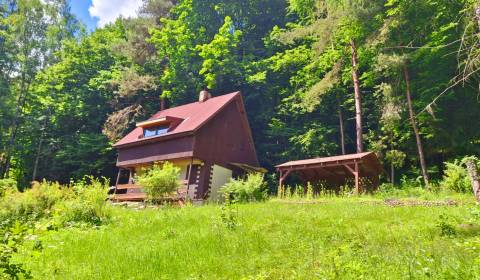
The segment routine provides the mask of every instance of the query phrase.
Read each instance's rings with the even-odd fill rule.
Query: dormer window
[[[170,127],[170,124],[166,124],[162,125],[145,128],[143,130],[144,137],[151,137],[161,135],[167,133]]]
[[[162,117],[141,122],[137,123],[136,127],[141,127],[143,131],[143,135],[140,135],[139,138],[145,138],[159,136],[167,133],[175,129],[177,125],[179,125],[184,119],[168,116],[164,116],[166,117]]]

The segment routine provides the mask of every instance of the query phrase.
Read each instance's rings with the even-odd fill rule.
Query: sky
[[[127,17],[134,17],[142,3],[142,0],[70,0],[71,10],[73,14],[87,26],[87,30],[91,31],[98,27],[102,27],[107,24],[116,21],[114,20],[120,16]]]

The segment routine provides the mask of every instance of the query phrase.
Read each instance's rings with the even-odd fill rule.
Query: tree
[[[304,24],[291,30],[286,32],[282,36],[284,42],[292,42],[300,38],[313,35],[317,41],[312,46],[319,53],[327,52],[330,45],[338,52],[340,61],[344,60],[346,55],[346,47],[350,48],[350,62],[343,65],[350,65],[352,81],[354,91],[356,130],[356,150],[358,153],[363,152],[363,145],[362,102],[360,84],[357,43],[367,38],[372,31],[370,25],[378,25],[372,15],[379,10],[382,1],[369,2],[368,6],[362,1],[309,1],[311,12],[306,8],[303,1],[292,1],[290,8],[294,11],[305,16]],[[338,75],[339,70],[331,65],[331,70],[325,74],[323,78],[308,91],[310,95],[318,96],[322,95],[334,86],[338,79],[332,79],[332,76]],[[335,65],[339,65],[339,61],[335,61]],[[318,57],[322,60],[322,55]]]
[[[37,0],[20,0],[7,4],[7,14],[2,20],[2,25],[6,26],[2,32],[5,44],[9,46],[6,55],[10,57],[10,94],[16,99],[15,107],[9,127],[9,133],[4,150],[4,160],[0,168],[0,178],[8,176],[11,166],[12,157],[15,151],[19,130],[23,120],[25,107],[28,101],[32,83],[37,72],[53,61],[53,52],[59,48],[62,40],[73,36],[77,26],[74,17],[69,13],[68,4],[62,0],[41,1]]]

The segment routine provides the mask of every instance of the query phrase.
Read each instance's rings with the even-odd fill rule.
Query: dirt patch
[[[383,201],[384,204],[393,207],[414,206],[434,207],[441,206],[458,206],[458,202],[454,200],[434,201],[412,200],[387,199]]]
[[[386,205],[392,207],[401,207],[418,206],[429,207],[452,206],[458,206],[460,203],[454,200],[429,201],[425,200],[406,199],[387,199],[383,200],[371,200],[349,201],[352,203],[357,203],[369,205]],[[286,204],[298,204],[302,205],[319,204],[327,204],[330,202],[327,200],[312,200],[308,201],[296,200],[281,200],[281,203]]]

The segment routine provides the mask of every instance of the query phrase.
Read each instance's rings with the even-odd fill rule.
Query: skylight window
[[[152,127],[144,128],[143,131],[144,137],[152,137],[162,135],[167,133],[169,129],[170,125],[168,124],[163,124],[165,125],[161,125]]]

